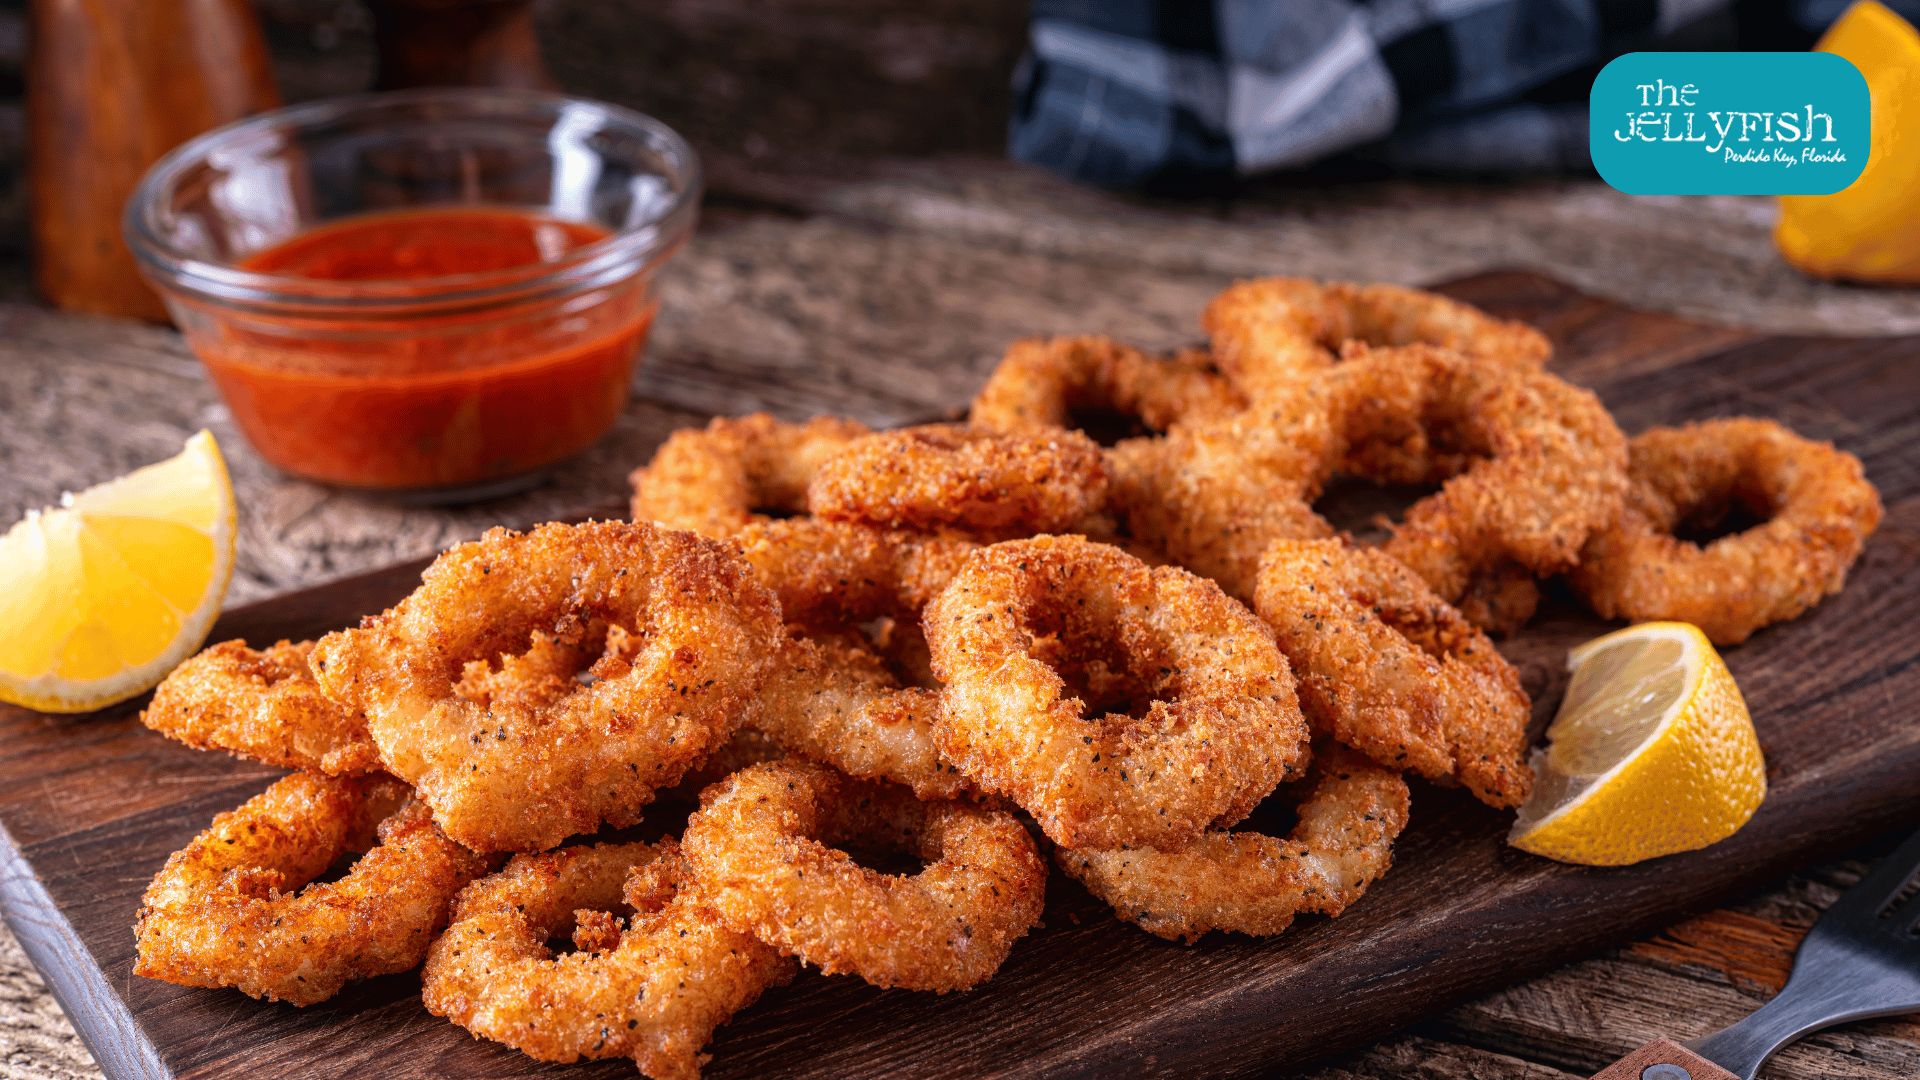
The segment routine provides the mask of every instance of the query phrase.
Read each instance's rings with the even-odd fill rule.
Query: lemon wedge
[[[203,643],[221,606],[235,559],[236,509],[227,467],[212,434],[201,430],[175,457],[63,499],[61,507],[31,513],[0,538],[0,701],[52,712],[81,712],[104,707],[148,690]]]
[[[1636,625],[1582,644],[1568,655],[1572,679],[1548,735],[1551,744],[1533,756],[1536,784],[1511,833],[1510,842],[1521,850],[1564,862],[1603,866],[1624,865],[1707,846],[1732,835],[1755,813],[1766,794],[1765,764],[1746,705],[1730,672],[1703,632],[1689,623],[1660,622]]]
[[[1889,283],[1920,283],[1920,31],[1876,0],[1861,0],[1845,11],[1814,47],[1839,55],[1854,63],[1867,81],[1871,104],[1870,152],[1862,174],[1847,189],[1829,195],[1783,197],[1774,239],[1789,264],[1814,277]]]

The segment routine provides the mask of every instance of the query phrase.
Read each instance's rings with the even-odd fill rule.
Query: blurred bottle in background
[[[195,135],[280,104],[257,12],[244,0],[30,0],[27,107],[33,258],[37,288],[50,303],[69,310],[161,320],[167,317],[159,299],[140,277],[121,238],[122,209],[140,176],[160,156]],[[372,22],[377,60],[375,90],[432,86],[553,87],[534,30],[532,0],[365,0]]]
[[[161,300],[141,278],[120,235],[124,202],[148,166],[186,138],[280,103],[259,26],[247,0],[31,0],[27,100],[32,242],[35,283],[53,305],[77,311],[164,320]]]
[[[532,0],[366,0],[372,16],[378,57],[375,90],[389,90],[428,86],[490,86],[529,89],[557,89],[543,62],[535,32]]]

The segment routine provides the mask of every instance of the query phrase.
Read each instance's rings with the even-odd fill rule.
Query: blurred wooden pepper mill
[[[58,307],[95,313],[165,319],[162,303],[140,278],[119,227],[126,200],[148,166],[181,142],[207,130],[279,103],[257,18],[244,0],[31,0],[27,84],[28,144],[35,279],[44,297]]]
[[[157,158],[194,135],[280,104],[258,20],[246,0],[31,0],[27,100],[35,277],[42,296],[59,308],[164,321],[163,304],[141,279],[120,233],[124,206],[142,174]],[[378,63],[377,90],[436,85],[552,87],[534,32],[532,0],[366,0],[374,19]]]

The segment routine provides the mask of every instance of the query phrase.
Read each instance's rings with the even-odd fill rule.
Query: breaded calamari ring
[[[150,729],[197,748],[221,750],[277,766],[344,776],[378,770],[382,766],[363,717],[326,697],[313,676],[308,660],[315,643],[281,641],[263,650],[252,650],[236,639],[211,646],[182,664],[161,684],[141,719]],[[503,658],[497,668],[483,661],[471,662],[455,688],[459,695],[483,707],[510,700],[546,704],[575,686],[575,675],[604,650],[618,653],[619,646],[605,644],[610,629],[602,626],[596,635],[584,631],[560,636],[536,633],[527,654]]]
[[[1432,292],[1390,284],[1362,284],[1278,277],[1239,281],[1213,298],[1201,318],[1217,362],[1242,391],[1255,398],[1283,389],[1303,376],[1310,377],[1334,366],[1346,345],[1397,346],[1420,344],[1442,347],[1481,361],[1512,368],[1539,370],[1551,355],[1551,344],[1537,330],[1520,322],[1497,319],[1476,308]]]
[[[992,535],[1060,531],[1100,511],[1106,499],[1106,478],[1099,445],[1081,433],[1063,429],[1035,429],[1014,433],[999,433],[952,424],[933,424],[876,433],[854,441],[820,464],[807,491],[807,505],[820,518],[923,531],[951,528]]]
[[[1677,620],[1695,623],[1717,644],[1737,644],[1765,625],[1797,617],[1839,588],[1884,514],[1880,499],[1857,458],[1826,443],[1805,439],[1772,420],[1732,418],[1646,431],[1631,441],[1631,492],[1625,509],[1611,527],[1598,531],[1589,541],[1569,580],[1599,615],[1634,620]],[[1702,545],[1672,535],[1687,524],[1713,524],[1736,506],[1764,519],[1760,524]]]
[[[789,623],[787,638],[773,658],[773,669],[743,722],[768,734],[791,752],[832,765],[856,778],[886,780],[910,786],[921,798],[954,797],[970,792],[970,784],[938,752],[933,729],[940,698],[915,686],[903,687],[872,651],[851,638],[863,625],[876,622],[918,624],[922,608],[947,584],[975,543],[947,536],[886,530],[855,523],[791,519],[748,525],[737,538],[748,561],[777,595]],[[913,639],[896,626],[888,637]]]
[[[1076,428],[1079,414],[1117,414],[1152,432],[1165,432],[1181,421],[1217,418],[1238,410],[1246,403],[1200,351],[1188,351],[1161,359],[1102,336],[1084,335],[1020,340],[1011,345],[972,403],[968,423],[986,430],[1009,432],[1045,428]]]
[[[763,413],[733,418],[715,418],[705,428],[676,430],[657,450],[649,464],[631,473],[633,518],[722,538],[770,512],[781,514],[806,512],[807,488],[819,464],[854,440],[871,432],[867,426],[851,420],[822,416],[803,423],[786,422]]]
[[[682,836],[686,854],[711,902],[728,924],[832,974],[853,973],[880,987],[943,991],[968,988],[989,979],[1041,913],[1047,868],[1029,834],[1012,814],[951,801],[921,802],[901,787],[851,780],[824,766],[792,760],[749,767],[708,790]],[[863,868],[844,847],[901,851],[926,861],[923,869],[909,876]]]
[[[595,664],[604,671],[630,661],[639,644],[620,627],[607,624],[602,620],[571,623],[554,631],[534,630],[524,653],[500,656],[497,660],[469,660],[453,689],[457,695],[483,709],[536,709],[546,707],[577,688],[583,671],[590,675]]]
[[[932,671],[930,655],[918,611],[910,617],[884,617],[868,623],[868,639],[874,652],[879,655],[891,674],[904,685],[918,687],[935,687],[939,681]]]
[[[1456,416],[1430,406],[1431,386],[1419,377],[1368,381],[1360,392],[1347,393],[1334,406],[1343,446],[1338,472],[1383,485],[1438,486],[1471,468],[1481,458],[1486,444]],[[1536,611],[1541,596],[1535,573],[1512,560],[1493,558],[1472,570],[1454,603],[1474,624],[1495,634],[1510,634],[1524,625]],[[1367,349],[1349,349],[1349,358],[1367,356]],[[1391,530],[1391,521],[1379,522]]]
[[[279,767],[318,771],[333,775],[357,774],[380,769],[377,752],[361,715],[326,698],[308,668],[313,642],[293,643],[283,640],[259,651],[250,648],[240,639],[213,644],[181,664],[159,686],[140,720],[152,730],[196,748],[223,751]]]
[[[407,799],[406,786],[384,775],[335,778],[297,772],[280,780],[236,810],[219,815],[210,827],[167,861],[146,891],[135,924],[138,975],[189,986],[231,987],[257,998],[307,1005],[332,997],[347,981],[411,969],[419,964],[446,920],[450,902],[464,885],[490,868],[490,860],[455,843],[434,826],[424,805]],[[344,855],[365,851],[340,880],[310,884]]]
[[[735,772],[755,764],[786,759],[791,753],[769,736],[753,727],[742,725],[726,744],[713,752],[698,766],[687,773],[676,787],[660,795],[662,801],[672,800],[697,806],[701,792]]]
[[[1359,548],[1340,540],[1275,542],[1263,561],[1254,604],[1292,665],[1303,710],[1313,725],[1388,767],[1410,769],[1433,780],[1461,783],[1480,800],[1495,807],[1518,806],[1531,788],[1531,772],[1524,760],[1532,705],[1515,671],[1483,633],[1428,588],[1415,573],[1376,549]]]
[[[1133,540],[1218,583],[1231,597],[1250,599],[1261,554],[1274,539],[1327,537],[1335,531],[1311,506],[1334,471],[1344,445],[1324,394],[1306,392],[1268,399],[1226,419],[1183,424],[1164,437],[1123,441],[1109,451],[1110,506]]]
[[[930,689],[901,686],[873,650],[844,636],[792,633],[782,645],[765,684],[752,703],[743,723],[791,752],[830,765],[855,778],[893,781],[911,788],[917,797],[928,799],[956,798],[970,793],[970,785],[957,768],[940,757],[933,734],[940,707],[940,694]]]
[[[513,858],[498,874],[477,881],[458,896],[451,923],[427,957],[421,993],[427,1009],[480,1037],[504,1043],[544,1062],[629,1058],[652,1080],[696,1080],[713,1030],[772,987],[790,981],[796,966],[767,945],[722,925],[692,880],[674,840],[581,846]],[[570,929],[578,951],[556,957],[547,943]],[[624,923],[608,912],[624,904],[634,909]]]
[[[481,851],[537,851],[608,822],[620,827],[638,821],[643,806],[729,738],[764,676],[781,632],[777,604],[728,544],[641,523],[547,524],[523,534],[496,528],[480,540],[450,548],[424,572],[420,588],[389,611],[322,639],[313,654],[315,673],[329,696],[363,712],[387,768],[413,785],[448,835]],[[589,684],[573,686],[556,696],[474,702],[456,693],[470,663],[515,655],[541,634],[562,634],[596,623],[620,627],[640,643],[634,653],[595,664]]]
[[[1056,862],[1125,920],[1162,938],[1192,942],[1210,930],[1261,936],[1280,934],[1301,914],[1338,916],[1390,868],[1392,844],[1408,822],[1409,791],[1400,775],[1339,747],[1317,749],[1293,830],[1285,839],[1246,831],[1211,830],[1176,852],[1148,849],[1056,850]]]
[[[1445,429],[1465,468],[1407,510],[1382,549],[1415,570],[1449,604],[1463,598],[1475,576],[1516,564],[1536,574],[1558,573],[1573,567],[1588,536],[1617,515],[1626,490],[1626,441],[1597,396],[1543,372],[1476,363],[1438,348],[1411,346],[1361,351],[1322,378],[1344,431],[1348,455],[1384,430],[1397,439],[1407,430]]]
[[[1032,814],[1049,837],[1070,847],[1180,846],[1231,811],[1244,812],[1303,763],[1307,733],[1286,662],[1260,620],[1209,581],[1173,567],[1151,568],[1118,549],[1071,535],[1002,543],[976,552],[924,615],[934,669],[945,683],[938,734],[942,754],[986,792],[1006,795]]]
[[[798,518],[755,523],[740,530],[734,539],[758,576],[775,594],[787,622],[835,631],[880,617],[914,618],[946,585],[978,543],[949,534],[921,534],[850,523]]]
[[[1469,578],[1465,589],[1454,605],[1471,623],[1492,635],[1504,637],[1514,634],[1533,618],[1540,604],[1541,592],[1537,576],[1516,564],[1506,563],[1476,570]]]

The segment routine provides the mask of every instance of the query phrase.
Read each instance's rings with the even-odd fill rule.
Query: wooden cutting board
[[[1453,793],[1417,785],[1412,820],[1391,873],[1342,919],[1305,922],[1276,940],[1214,936],[1191,948],[1168,944],[1117,922],[1063,875],[1051,879],[1044,927],[1022,941],[1001,973],[979,991],[944,995],[878,991],[855,979],[803,975],[720,1030],[708,1075],[1072,1076],[1246,1074],[1293,1066],[1365,1042],[1454,1002],[1579,958],[1779,876],[1795,866],[1920,817],[1920,639],[1914,624],[1920,589],[1920,340],[1770,337],[1627,310],[1534,275],[1498,272],[1454,284],[1448,292],[1542,326],[1557,342],[1556,371],[1601,393],[1629,433],[1653,424],[1735,414],[1769,415],[1862,456],[1889,509],[1846,591],[1802,620],[1766,631],[1727,656],[1751,706],[1771,766],[1771,796],[1751,825],[1713,850],[1613,871],[1558,866],[1505,848],[1506,818]],[[177,746],[139,728],[134,704],[89,717],[60,718],[0,707],[0,906],[109,1076],[632,1076],[627,1063],[550,1067],[468,1035],[422,1010],[414,976],[379,978],[306,1010],[133,978],[132,914],[152,872],[214,816],[264,788],[274,771]],[[306,637],[349,623],[405,594],[420,568],[415,563],[249,606],[223,617],[214,639]],[[1560,697],[1564,649],[1604,628],[1562,600],[1504,650],[1521,668],[1542,721]]]

